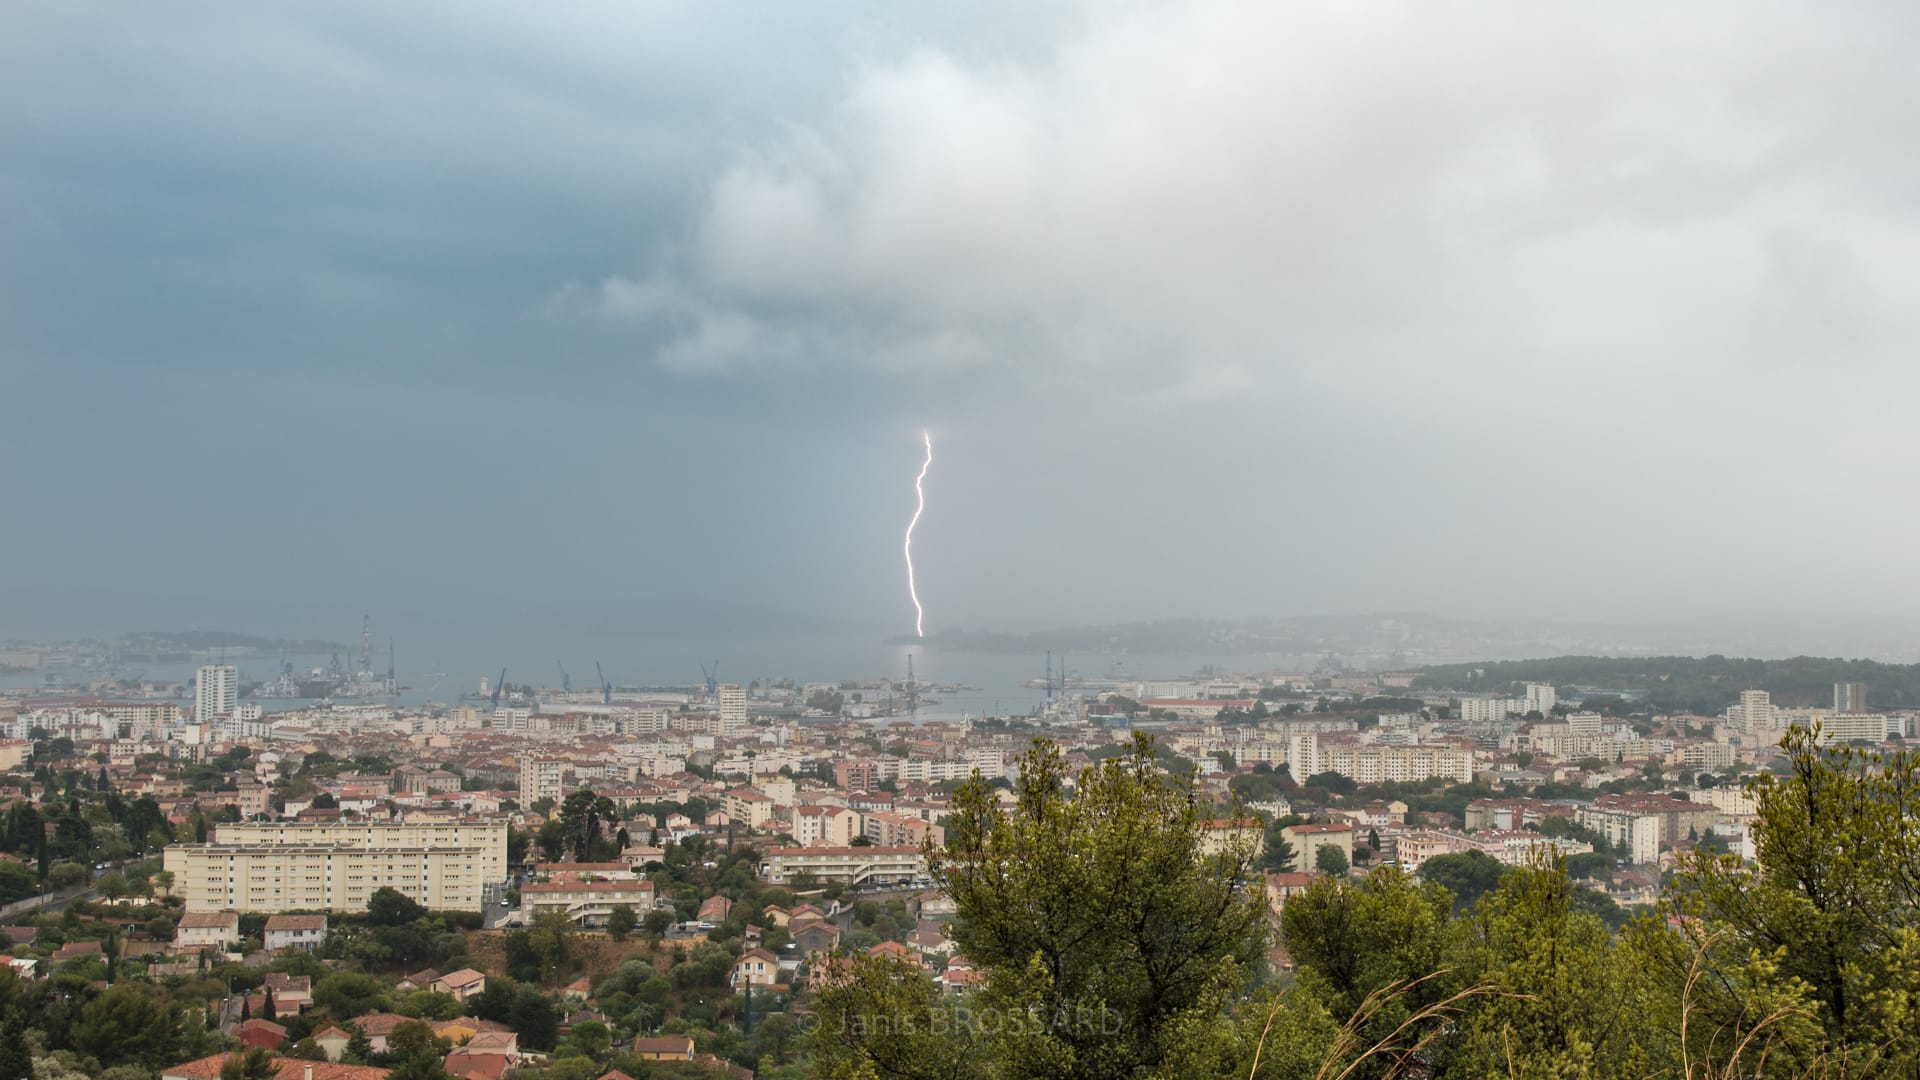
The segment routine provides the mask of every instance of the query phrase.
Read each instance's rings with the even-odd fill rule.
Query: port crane
[[[501,699],[502,693],[505,687],[505,682],[506,668],[503,667],[498,680],[493,688],[490,701],[490,707],[498,709]]]
[[[600,682],[604,704],[611,705],[612,695],[612,685],[605,677],[600,662],[596,661],[596,672]]]
[[[717,686],[718,661],[716,659],[710,667],[705,664],[701,664],[704,680],[707,703],[717,703]]]
[[[562,683],[563,693],[570,694],[572,690],[571,679],[562,662],[556,660],[556,665],[560,672]]]

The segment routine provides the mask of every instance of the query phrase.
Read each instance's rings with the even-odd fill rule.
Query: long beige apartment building
[[[360,911],[379,887],[391,887],[433,910],[480,910],[485,887],[506,879],[506,821],[462,823],[437,822],[372,824],[276,822],[222,825],[208,844],[171,844],[164,852],[164,867],[175,876],[175,890],[193,911],[229,910],[265,913],[288,911]]]
[[[761,865],[761,877],[772,884],[791,885],[803,875],[820,884],[872,885],[901,884],[926,877],[928,873],[927,859],[919,847],[850,846],[845,847],[777,848],[764,853]]]

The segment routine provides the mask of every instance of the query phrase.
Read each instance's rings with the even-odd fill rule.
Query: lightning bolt
[[[926,455],[922,466],[914,482],[917,499],[917,506],[906,529],[904,547],[909,594],[916,613],[916,635],[924,638],[923,624],[924,612],[918,596],[911,550],[914,530],[924,511],[925,501],[923,483],[933,459],[930,433],[923,431]]]

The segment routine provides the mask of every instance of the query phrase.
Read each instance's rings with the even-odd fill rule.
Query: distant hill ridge
[[[1920,664],[1895,664],[1876,661],[1806,656],[1769,660],[1712,655],[1704,657],[1663,656],[1647,657],[1562,656],[1542,659],[1457,663],[1425,667],[1415,687],[1503,694],[1519,683],[1544,682],[1563,688],[1578,686],[1637,691],[1648,705],[1661,712],[1717,715],[1736,701],[1741,690],[1767,690],[1776,705],[1792,707],[1830,707],[1835,682],[1864,683],[1868,706],[1874,710],[1920,708]]]

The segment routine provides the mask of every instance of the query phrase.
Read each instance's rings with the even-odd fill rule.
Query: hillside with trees
[[[1578,686],[1631,691],[1657,712],[1716,715],[1735,702],[1743,689],[1769,690],[1776,706],[1820,707],[1830,705],[1835,682],[1859,682],[1868,686],[1868,701],[1873,708],[1920,708],[1920,664],[1891,664],[1875,661],[1801,656],[1778,661],[1714,656],[1702,657],[1636,657],[1567,656],[1544,659],[1442,665],[1423,669],[1414,686],[1419,689],[1503,694],[1526,682],[1550,683],[1566,693]]]

